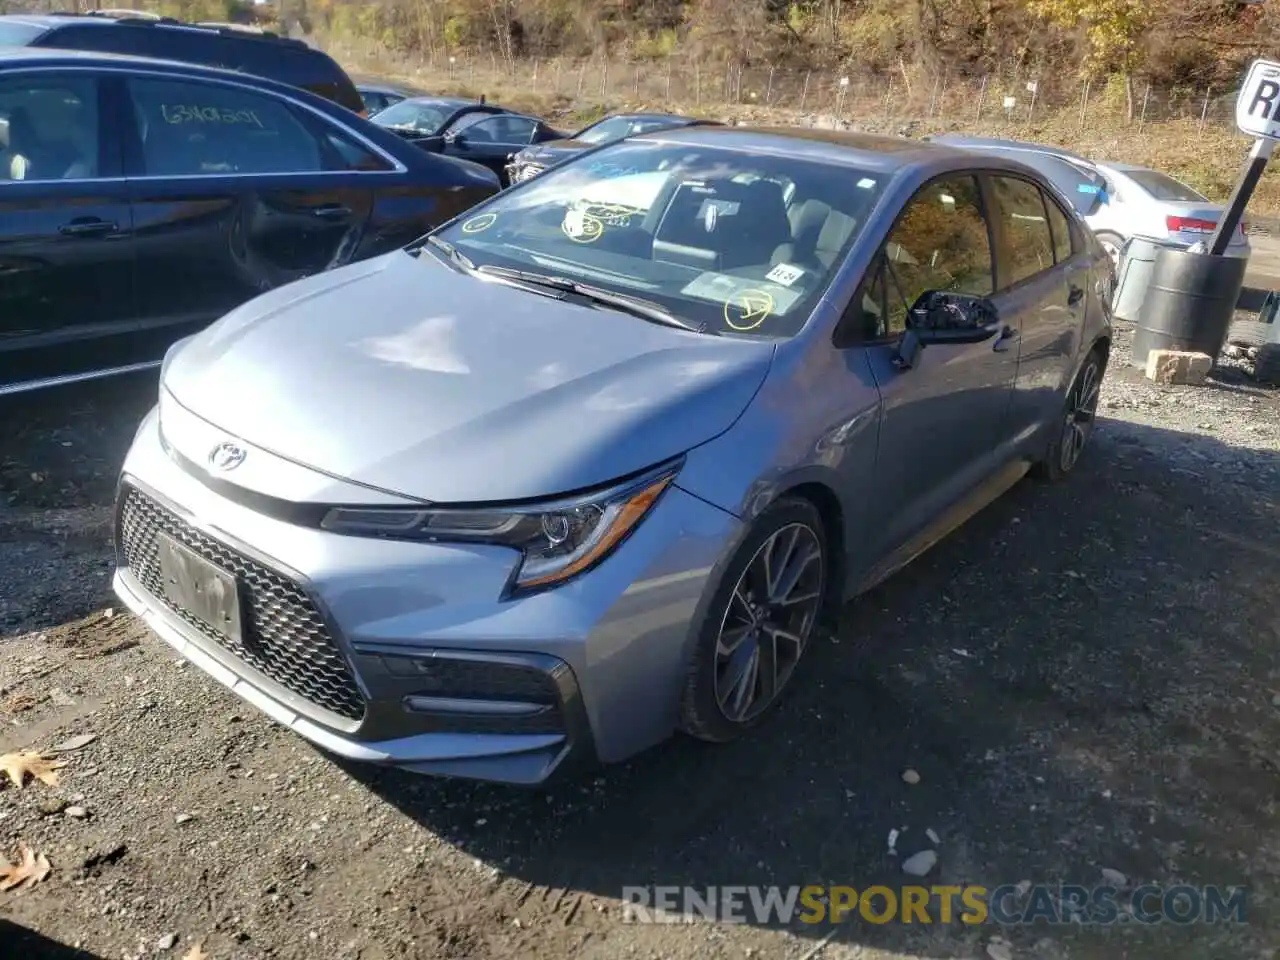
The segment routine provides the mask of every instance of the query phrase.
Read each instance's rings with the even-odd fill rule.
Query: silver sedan
[[[1069,202],[1035,171],[1014,161],[910,141],[797,129],[692,128],[647,134],[595,150],[486,201],[406,249],[266,292],[168,353],[156,407],[141,424],[120,478],[116,592],[167,643],[278,721],[336,755],[430,773],[537,785],[583,761],[620,761],[680,730],[712,742],[741,737],[804,677],[805,654],[842,603],[899,568],[1031,471],[1053,480],[1072,472],[1089,437],[1110,345],[1109,260]]]

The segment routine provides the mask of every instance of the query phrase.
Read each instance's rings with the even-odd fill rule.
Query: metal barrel
[[[1145,367],[1148,352],[1161,349],[1204,353],[1216,360],[1224,344],[1243,284],[1247,263],[1246,258],[1209,255],[1161,247],[1156,253],[1146,294],[1138,309],[1132,344],[1132,364]]]
[[[1139,308],[1144,298],[1150,281],[1156,253],[1163,245],[1158,241],[1134,236],[1124,245],[1119,265],[1119,275],[1113,300],[1113,316],[1128,322],[1136,322]]]

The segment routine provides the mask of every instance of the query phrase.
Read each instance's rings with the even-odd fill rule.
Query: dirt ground
[[[14,958],[184,956],[199,943],[209,958],[532,958],[1064,958],[1154,960],[1275,957],[1280,920],[1270,895],[1280,880],[1280,397],[1227,372],[1203,388],[1154,387],[1127,367],[1123,335],[1106,382],[1101,423],[1080,470],[1062,486],[1026,481],[908,569],[848,608],[838,637],[812,651],[806,676],[770,723],[747,741],[718,749],[676,739],[631,762],[544,794],[341,766],[223,690],[111,606],[110,506],[118,463],[154,391],[153,379],[111,383],[3,406],[0,438],[0,751],[69,745],[59,784],[0,788],[0,849],[12,860],[21,841],[46,854],[53,870],[39,886],[0,894],[0,955]],[[903,856],[939,841],[931,883],[1100,882],[1102,869],[1122,871],[1129,883],[1249,885],[1247,924],[1070,928],[899,924],[769,928],[744,924],[644,925],[621,922],[624,884],[902,884],[902,858],[887,855],[888,831],[905,828],[897,846]]]

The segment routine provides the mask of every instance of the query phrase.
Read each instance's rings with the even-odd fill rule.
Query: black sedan
[[[491,171],[422,152],[343,107],[298,88],[244,73],[160,60],[34,48],[11,48],[0,51],[0,395],[157,366],[168,346],[262,293],[295,280],[395,250],[499,190],[499,180]]]
[[[386,128],[424,150],[456,157],[486,166],[505,180],[507,164],[513,154],[533,144],[562,140],[565,134],[552,128],[539,118],[520,114],[494,104],[457,98],[416,97],[406,99],[387,108],[372,118],[372,122]]]
[[[418,90],[401,85],[378,82],[365,82],[361,81],[356,83],[356,89],[364,103],[367,115],[371,116],[392,105],[408,98],[425,95],[424,91]]]
[[[628,137],[651,131],[699,125],[720,125],[716,122],[673,114],[643,112],[610,115],[593,123],[564,139],[536,143],[514,154],[506,170],[508,181],[513,183],[528,179],[547,169],[588,149]]]

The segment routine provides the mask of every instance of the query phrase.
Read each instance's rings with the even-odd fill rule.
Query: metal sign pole
[[[1224,214],[1218,223],[1209,244],[1209,254],[1217,256],[1224,254],[1237,228],[1249,201],[1275,148],[1276,140],[1268,138],[1256,139],[1231,195]]]

